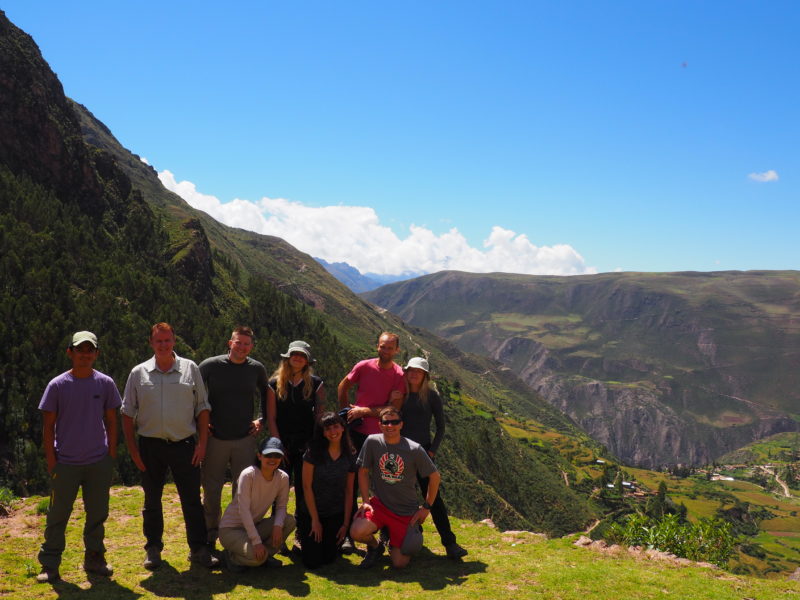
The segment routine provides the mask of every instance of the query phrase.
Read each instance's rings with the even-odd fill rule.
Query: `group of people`
[[[228,342],[228,353],[196,363],[175,354],[175,330],[163,321],[150,329],[151,358],[131,369],[122,398],[113,380],[93,368],[100,352],[96,335],[87,331],[76,332],[66,352],[73,367],[50,381],[41,399],[44,451],[51,480],[51,499],[39,561],[38,582],[58,582],[67,525],[79,488],[83,494],[85,513],[83,567],[87,573],[110,577],[114,571],[106,559],[104,524],[109,514],[109,492],[118,438],[117,411],[121,411],[124,436],[130,457],[140,472],[144,497],[145,569],[156,570],[162,565],[164,523],[162,497],[168,470],[172,475],[180,499],[191,562],[211,569],[220,565],[218,540],[226,567],[235,573],[260,565],[280,565],[274,554],[287,550],[286,541],[295,530],[302,562],[313,569],[333,561],[339,552],[356,542],[367,544],[361,568],[373,567],[388,546],[393,567],[403,568],[422,545],[421,523],[431,514],[449,559],[460,559],[468,552],[457,543],[439,490],[440,476],[433,460],[444,435],[443,404],[430,380],[428,361],[417,356],[403,368],[393,361],[401,349],[398,335],[384,332],[378,338],[377,357],[358,362],[337,386],[339,412],[326,411],[323,380],[313,373],[314,360],[307,342],[293,341],[270,379],[263,364],[250,357],[255,337],[250,327],[235,327]],[[222,489],[230,469],[233,499],[222,512]],[[287,513],[290,484],[295,486],[295,516]],[[254,418],[254,406],[260,406],[260,416]],[[269,435],[257,443],[265,428]],[[431,439],[432,420],[437,431]]]

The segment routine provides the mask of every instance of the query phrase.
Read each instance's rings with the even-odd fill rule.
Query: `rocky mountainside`
[[[232,326],[240,322],[253,326],[258,336],[254,356],[271,367],[291,339],[307,339],[314,349],[317,371],[333,389],[355,361],[373,354],[377,332],[391,329],[401,334],[403,357],[423,353],[431,358],[447,405],[448,433],[439,455],[449,502],[455,513],[474,518],[492,517],[503,526],[561,533],[581,528],[593,513],[586,499],[561,483],[573,468],[562,456],[542,457],[507,434],[494,416],[499,405],[573,438],[577,444],[591,444],[589,439],[520,380],[501,376],[494,361],[466,354],[428,332],[408,326],[359,299],[312,258],[279,239],[224,226],[163,188],[154,170],[118,143],[111,131],[82,106],[64,97],[62,86],[30,37],[12,24],[0,10],[0,331],[4,342],[0,349],[0,484],[24,495],[46,492],[48,480],[41,454],[41,418],[36,407],[47,380],[69,367],[64,352],[73,331],[87,328],[98,333],[102,351],[97,366],[122,386],[131,368],[151,354],[146,338],[152,322],[171,321],[178,334],[177,353],[198,360],[223,352]],[[136,483],[138,476],[121,446],[117,474],[122,483]]]
[[[800,272],[764,272],[670,273],[620,273],[570,277],[554,277],[443,272],[379,288],[361,296],[416,325],[430,329],[465,350],[498,359],[616,455],[630,463],[649,467],[677,463],[704,464],[727,452],[773,433],[795,430],[800,412]]]

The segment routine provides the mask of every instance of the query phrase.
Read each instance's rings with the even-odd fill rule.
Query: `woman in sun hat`
[[[408,392],[402,402],[403,431],[402,435],[422,445],[433,461],[444,436],[445,424],[442,401],[434,385],[430,380],[430,368],[427,359],[419,357],[412,357],[404,368]],[[456,537],[451,528],[446,507],[442,498],[441,486],[434,502],[431,506],[431,515],[442,543],[446,550],[447,557],[456,560],[466,555],[467,551],[456,542]],[[418,478],[422,494],[426,493],[428,483],[427,479]],[[431,420],[435,421],[436,432],[431,440]]]
[[[282,354],[280,363],[269,382],[267,393],[267,413],[270,435],[278,438],[284,443],[287,464],[291,482],[295,488],[296,509],[295,516],[300,521],[310,519],[303,499],[302,473],[303,465],[303,455],[313,434],[315,421],[324,408],[325,392],[322,379],[314,374],[312,366],[316,361],[313,359],[310,346],[306,341],[298,340],[290,343],[286,352]]]

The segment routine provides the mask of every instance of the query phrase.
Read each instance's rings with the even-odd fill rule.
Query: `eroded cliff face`
[[[670,382],[659,386],[643,384],[609,384],[600,380],[569,373],[561,360],[540,343],[528,339],[511,337],[494,343],[493,358],[507,364],[519,364],[518,355],[528,356],[529,360],[519,371],[520,377],[550,403],[575,421],[593,438],[626,463],[651,468],[681,463],[698,465],[711,463],[716,457],[755,440],[780,432],[793,430],[795,423],[789,417],[774,411],[769,411],[732,397],[727,399],[731,405],[738,404],[737,415],[750,414],[735,426],[715,426],[699,422],[692,410],[691,394]],[[643,360],[635,359],[623,366],[617,361],[605,361],[608,369],[606,380],[620,376],[623,370],[647,372],[647,365]]]

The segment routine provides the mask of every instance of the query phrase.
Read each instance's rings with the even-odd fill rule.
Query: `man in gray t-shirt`
[[[349,532],[353,540],[367,544],[367,553],[359,567],[366,568],[372,567],[383,552],[383,545],[376,540],[374,533],[386,526],[389,531],[390,557],[395,568],[406,567],[411,557],[401,551],[409,526],[422,523],[430,513],[430,507],[437,495],[440,482],[440,475],[427,453],[419,444],[401,436],[402,420],[398,411],[392,407],[386,407],[380,413],[379,423],[383,433],[368,436],[357,459],[359,488],[362,501]],[[430,480],[425,500],[420,506],[416,490],[417,474]],[[370,498],[369,491],[370,480],[375,494]]]

